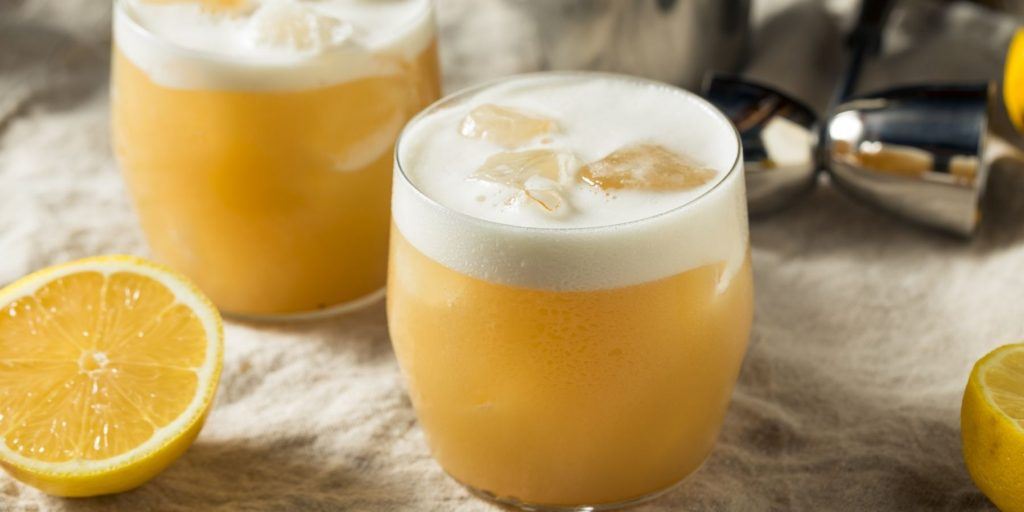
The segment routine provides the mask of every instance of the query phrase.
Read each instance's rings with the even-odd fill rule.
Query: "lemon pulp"
[[[1000,347],[983,358],[975,365],[965,391],[961,412],[962,441],[965,464],[975,484],[1004,512],[1024,512],[1024,344]]]
[[[117,492],[140,484],[160,471],[184,451],[194,438],[211,403],[220,369],[222,348],[220,320],[214,308],[187,281],[162,268],[129,256],[87,259],[31,275],[0,291],[0,463],[14,476],[52,494],[76,496]]]

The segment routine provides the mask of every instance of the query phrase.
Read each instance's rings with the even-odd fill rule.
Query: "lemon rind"
[[[1018,30],[1012,39],[1007,54],[1004,72],[1003,95],[1004,103],[1007,113],[1015,127],[1019,130],[1024,130],[1024,94],[1012,89],[1024,85],[1024,63],[1020,62],[1024,57],[1024,28]]]

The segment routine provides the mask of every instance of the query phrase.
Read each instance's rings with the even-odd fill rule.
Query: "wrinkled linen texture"
[[[993,508],[972,484],[961,460],[958,405],[972,363],[991,348],[1024,338],[1024,210],[1012,191],[1023,190],[1019,167],[999,163],[990,190],[992,202],[979,235],[967,242],[905,225],[843,196],[825,183],[789,209],[751,224],[756,286],[756,317],[750,347],[717,448],[702,469],[668,495],[635,510],[821,511],[989,510]],[[117,496],[71,500],[49,497],[0,473],[0,511],[68,511],[497,510],[449,480],[428,453],[388,340],[382,303],[353,314],[293,325],[249,325],[227,321],[224,372],[216,404],[199,439],[177,463],[144,487]],[[100,253],[148,253],[111,153],[108,126],[109,3],[96,0],[0,0],[0,284],[49,264]],[[881,86],[926,79],[995,78],[1014,22],[959,3],[943,11],[922,0],[898,6],[887,33],[886,57],[866,68],[863,83]],[[851,23],[850,1],[761,1],[754,5],[755,34],[748,74],[787,90],[822,110],[839,66],[839,33]],[[503,53],[475,54],[484,39],[500,48],[500,35],[487,24],[501,0],[442,0],[439,5],[447,89],[530,66],[513,45]]]

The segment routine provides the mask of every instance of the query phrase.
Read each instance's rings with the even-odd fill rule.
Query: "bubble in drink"
[[[570,153],[545,149],[511,152],[502,152],[492,155],[470,178],[496,183],[522,191],[526,197],[550,212],[558,209],[564,202],[562,198],[563,193],[560,183],[563,177],[569,175],[576,160],[575,156]]]
[[[352,25],[342,20],[319,12],[295,0],[269,0],[260,6],[253,14],[249,21],[248,34],[252,45],[259,46],[285,48],[303,51],[316,52],[348,42],[353,32]]]
[[[580,178],[587,183],[605,190],[618,189],[632,189],[669,191],[691,189],[705,184],[715,177],[716,172],[712,169],[698,165],[686,157],[657,144],[638,144],[618,149],[602,159],[583,166],[580,171]]]
[[[484,104],[473,109],[463,120],[459,131],[463,136],[485,140],[510,149],[518,148],[541,136],[557,132],[558,127],[555,120],[514,109],[491,104]]]

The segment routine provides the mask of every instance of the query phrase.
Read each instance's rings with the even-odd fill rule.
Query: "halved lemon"
[[[961,420],[963,451],[966,466],[974,482],[1002,512],[1024,512],[1024,343],[999,347],[976,363],[969,379],[962,403]]]
[[[63,496],[89,496],[124,491],[145,483],[177,459],[196,437],[211,406],[222,366],[223,334],[220,316],[214,306],[186,279],[158,265],[128,255],[89,258],[45,269],[23,278],[0,290],[0,464],[15,478],[51,494]]]
[[[1018,130],[1024,133],[1024,29],[1019,29],[1013,39],[1006,58],[1003,88],[1004,100],[1009,116]]]

